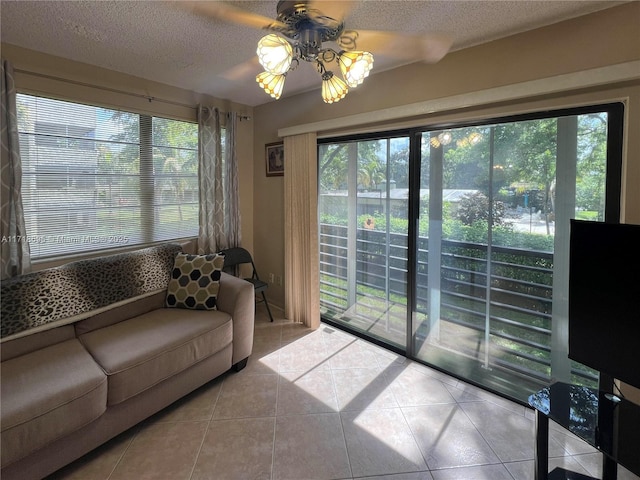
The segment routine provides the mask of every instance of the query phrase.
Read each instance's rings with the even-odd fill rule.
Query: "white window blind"
[[[67,254],[144,244],[198,235],[198,193],[197,124],[27,95],[18,93],[17,101],[21,156],[23,172],[22,195],[27,229],[32,258],[44,258]]]

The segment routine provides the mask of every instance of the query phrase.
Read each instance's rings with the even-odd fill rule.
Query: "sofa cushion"
[[[139,297],[125,304],[116,306],[110,309],[83,320],[74,323],[76,337],[97,329],[106,327],[160,308],[163,308],[165,304],[166,290],[152,295]]]
[[[13,358],[33,352],[41,349],[76,337],[73,325],[66,325],[39,332],[36,332],[26,336],[12,339],[2,342],[0,349],[0,357],[3,362]]]
[[[167,290],[166,305],[170,307],[204,310],[215,310],[217,302],[221,272],[224,265],[224,255],[220,254],[202,255],[177,254]]]
[[[105,413],[107,401],[107,377],[78,340],[74,338],[12,359],[2,363],[1,420],[1,462],[3,467],[63,436],[79,429]]]
[[[221,311],[203,311],[162,308],[80,336],[81,341],[108,376],[108,405],[115,405],[186,369],[205,358],[218,352],[232,342],[232,324],[230,315]]]

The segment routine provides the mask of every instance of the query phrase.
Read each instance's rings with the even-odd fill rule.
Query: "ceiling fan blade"
[[[286,25],[274,19],[250,12],[220,1],[186,1],[179,4],[195,13],[206,17],[218,19],[227,22],[248,26],[253,28],[270,30],[276,28],[285,28]]]
[[[254,57],[231,68],[220,74],[220,77],[224,78],[227,80],[236,82],[245,80],[249,78],[253,78],[263,70],[260,65],[257,56]]]
[[[357,50],[365,50],[375,55],[376,53],[392,55],[397,58],[401,58],[409,60],[420,61],[427,63],[435,63],[442,59],[449,51],[453,43],[452,38],[445,34],[434,33],[432,34],[404,34],[397,32],[392,32],[365,30],[357,30],[358,35],[356,41],[356,46]]]
[[[325,0],[312,0],[308,2],[309,10],[318,10],[322,15],[342,22],[360,2],[360,0],[339,1]]]

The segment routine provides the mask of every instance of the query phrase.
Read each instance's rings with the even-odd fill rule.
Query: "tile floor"
[[[226,374],[55,474],[49,479],[110,480],[255,480],[370,479],[403,480],[529,480],[533,478],[534,431],[532,411],[325,325],[315,332],[280,319],[271,324],[259,306],[256,322],[254,352],[243,372]],[[558,427],[551,429],[549,468],[561,467],[600,478],[600,453]],[[639,479],[621,468],[620,480]]]

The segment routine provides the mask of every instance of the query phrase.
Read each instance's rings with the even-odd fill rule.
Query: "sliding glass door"
[[[596,385],[597,373],[571,361],[567,356],[569,218],[617,221],[619,216],[622,110],[618,104],[502,119],[492,122],[407,131],[400,134],[325,142],[319,146],[321,259],[321,308],[325,319],[405,351],[408,356],[516,399],[525,400],[528,394],[554,379]]]
[[[409,137],[403,136],[322,144],[319,148],[319,183],[321,306],[323,316],[396,347],[405,348],[407,327],[408,193]]]

